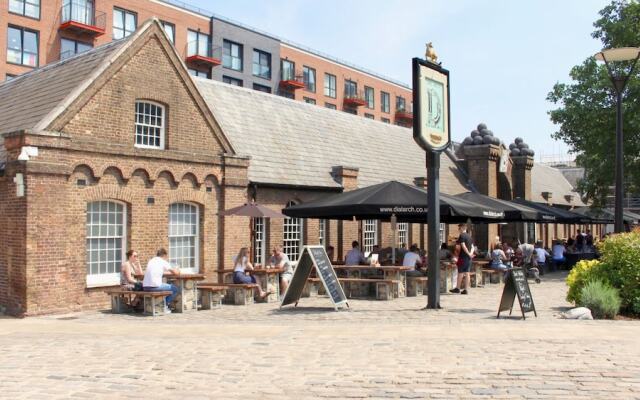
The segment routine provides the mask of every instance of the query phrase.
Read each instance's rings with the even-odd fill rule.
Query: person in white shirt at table
[[[406,276],[425,276],[424,272],[419,269],[422,267],[421,259],[418,248],[416,244],[412,244],[410,247],[409,252],[406,253],[403,260],[403,266],[413,268],[410,270],[406,271]]]
[[[358,241],[352,241],[352,249],[346,254],[345,259],[345,265],[350,266],[348,265],[353,265],[368,264],[368,262],[360,250]]]
[[[143,291],[171,291],[173,294],[166,296],[165,308],[164,312],[169,313],[171,312],[168,307],[172,302],[178,293],[178,287],[169,283],[163,283],[163,276],[165,272],[169,272],[177,276],[181,275],[179,269],[171,267],[168,261],[168,253],[163,247],[157,251],[156,256],[149,261],[146,268],[143,281]]]
[[[269,263],[272,268],[282,268],[283,271],[280,275],[280,294],[283,295],[286,291],[293,276],[293,268],[290,260],[286,254],[283,251],[281,246],[275,246],[272,251],[272,255],[270,258]]]

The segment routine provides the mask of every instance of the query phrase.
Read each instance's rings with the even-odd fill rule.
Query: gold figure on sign
[[[439,64],[437,61],[438,57],[432,45],[432,42],[430,42],[426,44],[426,49],[425,56],[426,60],[431,62],[435,64]]]

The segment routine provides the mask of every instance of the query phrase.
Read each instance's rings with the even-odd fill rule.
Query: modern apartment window
[[[36,19],[40,19],[40,0],[9,0],[9,12],[17,14]]]
[[[396,110],[403,111],[407,110],[406,109],[406,101],[404,97],[400,96],[396,96]]]
[[[382,117],[381,120],[384,123],[390,124],[391,123],[390,119]]]
[[[370,252],[374,249],[372,247],[378,243],[378,225],[377,220],[363,220],[363,248],[364,252]]]
[[[364,91],[365,89],[365,99],[367,103],[366,107],[370,109],[374,109],[375,108],[374,95],[374,89],[370,87],[365,86]]]
[[[123,9],[118,8],[114,8],[113,15],[113,38],[117,40],[127,37],[136,31],[137,24],[137,17],[136,13]]]
[[[337,108],[338,107],[334,104],[329,103],[325,103],[325,107],[331,109],[336,110]]]
[[[303,81],[305,86],[305,90],[315,93],[316,89],[316,70],[312,68],[305,66],[303,66]]]
[[[210,75],[209,72],[203,71],[198,70],[189,68],[188,71],[190,75],[197,77],[205,78],[210,79]]]
[[[336,76],[331,74],[325,73],[324,84],[324,95],[332,98],[336,98]]]
[[[279,94],[281,96],[290,99],[295,100],[295,94],[293,91],[284,89],[280,89]]]
[[[302,219],[298,218],[290,218],[288,217],[284,219],[283,234],[283,252],[288,256],[290,260],[297,260],[302,246],[302,238],[303,226]],[[295,205],[294,201],[287,203],[287,207]]]
[[[295,80],[295,63],[291,61],[282,59],[281,62],[281,70],[282,80],[284,81],[291,80]]]
[[[38,32],[32,31],[20,27],[8,26],[7,53],[7,61],[10,63],[34,67],[38,67],[38,49],[39,47]]]
[[[81,23],[87,25],[92,26],[96,25],[95,14],[94,0],[63,0],[61,22],[65,22],[72,21]]]
[[[119,281],[120,267],[124,258],[126,239],[126,208],[124,204],[112,201],[96,201],[87,204],[86,219],[86,239],[87,285],[92,286],[117,284]]]
[[[253,89],[262,92],[267,93],[271,93],[271,87],[254,83],[253,85]]]
[[[188,45],[188,52],[187,56],[191,56],[196,55],[204,57],[211,57],[210,44],[210,36],[207,34],[198,31],[188,30],[188,39],[187,37]]]
[[[253,256],[253,260],[255,264],[264,264],[265,256],[264,252],[265,248],[265,218],[253,218],[253,249],[254,253]]]
[[[409,224],[407,223],[397,223],[397,243],[398,247],[401,247],[408,244],[408,234]]]
[[[165,114],[164,110],[164,106],[155,103],[143,101],[136,101],[135,126],[135,146],[138,147],[160,149],[164,149],[164,137],[165,123],[164,118]]]
[[[170,41],[175,44],[175,25],[169,22],[163,21],[161,21],[162,26]]]
[[[267,79],[271,79],[271,54],[260,50],[254,49],[253,52],[253,75],[262,78]]]
[[[73,56],[73,55],[81,53],[92,49],[92,45],[85,43],[69,39],[61,38],[60,59],[62,60]]]
[[[308,97],[303,97],[304,102],[310,104],[314,104],[314,105],[316,104],[316,100]]]
[[[357,115],[357,109],[356,109],[352,107],[345,107],[344,106],[343,111],[350,114]]]
[[[185,203],[174,203],[169,206],[169,262],[186,272],[195,273],[199,272],[199,211],[196,205]]]
[[[370,119],[375,119],[374,115],[373,114],[366,113],[365,112],[364,117]]]
[[[325,219],[320,219],[319,222],[319,234],[318,241],[319,245],[326,247],[327,241],[327,220]]]
[[[223,67],[239,71],[242,71],[243,67],[243,46],[239,44],[227,40],[223,40]]]
[[[17,77],[17,75],[7,74],[6,73],[5,80],[5,81],[9,81]]]
[[[223,82],[232,85],[242,87],[243,85],[243,81],[239,79],[234,78],[227,76],[223,76]]]
[[[353,81],[349,80],[345,80],[345,92],[344,94],[345,98],[350,98],[357,97],[357,83]]]
[[[382,112],[389,113],[390,111],[390,94],[385,92],[381,92],[381,108]]]

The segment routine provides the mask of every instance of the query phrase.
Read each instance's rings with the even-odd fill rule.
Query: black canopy
[[[543,211],[551,214],[555,216],[555,221],[550,221],[550,222],[574,224],[586,224],[593,223],[592,219],[586,216],[579,214],[557,207],[555,207],[527,200],[520,198],[516,198],[513,202],[524,205],[528,207]]]
[[[589,207],[581,207],[571,211],[586,216],[598,223],[602,223],[613,224],[615,217],[615,212],[610,209],[596,209]],[[640,220],[640,215],[627,211],[623,211],[623,219],[625,223],[632,224],[637,224]]]
[[[556,219],[556,215],[550,213],[545,211],[529,207],[525,205],[506,200],[498,199],[478,193],[466,192],[455,196],[475,204],[498,209],[504,212],[504,217],[503,221],[508,222],[517,221],[544,222],[553,223]]]
[[[329,196],[319,200],[289,207],[282,210],[284,214],[291,217],[306,218],[351,220],[352,219],[375,219],[389,221],[394,213],[398,222],[415,222],[426,223],[428,208],[426,191],[420,188],[395,181],[391,181],[380,184]],[[441,221],[446,223],[465,222],[470,219],[474,222],[500,222],[504,217],[504,213],[500,210],[493,207],[473,204],[461,198],[440,193],[440,207]]]

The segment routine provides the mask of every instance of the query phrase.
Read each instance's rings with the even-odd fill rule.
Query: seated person
[[[502,249],[500,244],[498,242],[494,247],[494,248],[490,254],[491,258],[490,268],[498,270],[506,270],[510,268],[502,262],[509,260]]]
[[[143,291],[170,291],[173,293],[165,298],[165,307],[164,312],[169,313],[171,312],[168,307],[172,302],[178,293],[178,287],[173,284],[167,283],[163,283],[163,273],[168,272],[179,277],[180,273],[179,269],[171,267],[168,261],[168,253],[163,247],[157,251],[156,256],[149,261],[144,275],[143,284]]]
[[[293,268],[290,261],[288,257],[282,250],[282,246],[275,246],[273,249],[271,259],[270,257],[269,263],[272,268],[282,268],[284,271],[280,275],[280,294],[284,296],[293,276]]]
[[[561,242],[560,240],[556,240],[553,245],[552,248],[552,259],[555,267],[556,266],[560,264],[565,264],[566,260],[565,256],[566,250],[564,246]]]
[[[328,259],[332,264],[334,261],[334,253],[335,251],[334,246],[328,246],[326,251]]]
[[[354,265],[367,264],[368,262],[360,250],[358,241],[352,241],[352,249],[346,254],[345,259],[345,265],[349,266],[350,265]]]
[[[425,276],[424,272],[419,269],[423,266],[420,257],[418,248],[416,244],[411,244],[409,251],[404,256],[403,262],[403,266],[413,268],[405,272],[407,277],[414,276]]]
[[[513,248],[509,245],[509,243],[505,241],[503,241],[502,244],[502,249],[507,258],[507,259],[511,259],[513,257],[514,253],[514,252]]]
[[[544,267],[546,264],[546,259],[550,256],[546,249],[544,249],[542,245],[542,241],[537,241],[535,247],[534,251],[535,251],[536,262],[538,266],[541,275],[545,274],[544,273]]]
[[[442,242],[439,252],[439,257],[441,261],[446,261],[451,260],[453,256],[451,251],[449,249],[446,242]]]
[[[540,283],[539,272],[537,265],[536,257],[534,256],[535,250],[533,245],[525,243],[518,246],[518,250],[516,250],[516,254],[520,253],[520,257],[518,259],[519,264],[513,264],[522,268],[526,271],[528,275],[532,275],[535,279],[536,283]]]
[[[248,260],[248,250],[246,247],[242,247],[237,255],[233,257],[234,268],[233,277],[233,284],[249,284],[253,283],[257,284],[256,290],[260,300],[265,298],[272,292],[266,292],[262,290],[262,286],[259,279],[253,275],[246,275],[246,270],[253,270],[253,265]]]
[[[139,283],[135,277],[135,275],[142,275],[143,273],[138,257],[137,251],[131,250],[126,251],[127,260],[121,266],[120,280],[121,288],[125,290],[135,290],[135,288]],[[140,287],[142,286],[140,283]]]

